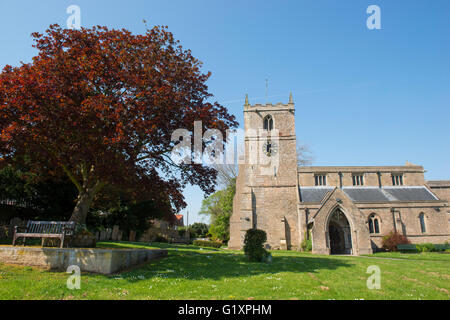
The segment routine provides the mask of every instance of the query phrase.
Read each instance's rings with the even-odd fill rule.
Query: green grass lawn
[[[415,260],[438,261],[447,261],[450,265],[450,252],[440,253],[431,252],[415,253],[390,252],[381,252],[371,255],[366,256],[377,257],[387,258],[402,259]]]
[[[449,254],[430,253],[423,255],[378,254],[367,257],[333,256],[324,256],[288,251],[272,251],[273,263],[249,263],[241,252],[233,250],[201,248],[193,246],[161,244],[146,245],[141,243],[111,242],[102,242],[99,246],[117,248],[166,248],[170,251],[167,258],[152,262],[131,271],[116,275],[82,274],[81,290],[70,290],[65,286],[69,275],[63,272],[52,272],[26,267],[18,267],[0,264],[0,299],[446,299],[450,299],[450,271]],[[381,290],[369,290],[365,284],[369,275],[366,271],[369,265],[378,265],[381,270]]]

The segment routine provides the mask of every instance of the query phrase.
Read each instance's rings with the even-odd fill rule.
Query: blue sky
[[[85,27],[96,25],[128,29],[135,33],[144,33],[143,18],[150,25],[168,25],[171,32],[204,63],[204,70],[213,72],[208,86],[217,100],[227,106],[242,124],[242,106],[245,93],[249,93],[250,103],[265,103],[265,78],[269,81],[269,102],[287,102],[291,90],[296,104],[296,123],[297,139],[310,147],[314,155],[314,165],[402,165],[407,161],[425,166],[427,179],[450,179],[450,137],[448,124],[450,117],[450,0],[370,1],[357,0],[339,1],[326,0],[258,1],[219,0],[163,1],[88,1],[66,0],[38,1],[2,0],[0,4],[0,65],[18,65],[20,61],[29,62],[36,53],[32,46],[30,34],[36,31],[43,32],[52,22],[66,26],[67,6],[75,4],[81,8],[81,24]],[[197,215],[203,196],[197,187],[191,187],[186,190],[190,223],[203,220]],[[366,10],[369,5],[378,5],[381,10],[381,30],[369,30],[366,26],[367,15]]]

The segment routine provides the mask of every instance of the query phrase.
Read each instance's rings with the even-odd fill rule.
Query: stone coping
[[[52,270],[66,271],[69,266],[74,265],[79,266],[81,271],[108,274],[114,273],[131,268],[135,266],[161,258],[166,257],[168,251],[164,249],[130,249],[126,248],[122,249],[118,248],[65,248],[10,246],[0,246],[0,263],[39,267]]]

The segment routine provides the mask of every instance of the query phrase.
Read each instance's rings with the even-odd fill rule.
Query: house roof
[[[183,223],[183,215],[181,214],[175,214],[175,216],[177,224],[182,225]]]
[[[401,187],[385,187],[381,188],[375,187],[343,187],[342,190],[353,202],[383,202],[406,201],[414,202],[415,201],[439,201],[439,199],[435,196],[424,186],[403,186]],[[301,202],[321,202],[324,198],[326,194],[334,189],[333,187],[299,187]]]

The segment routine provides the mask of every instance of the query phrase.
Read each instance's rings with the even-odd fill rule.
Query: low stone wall
[[[16,247],[6,246],[0,248],[0,263],[40,267],[53,270],[66,271],[68,266],[73,265],[79,266],[81,271],[108,274],[114,273],[153,260],[167,256],[167,250],[157,249],[84,249],[62,248],[50,248]]]

